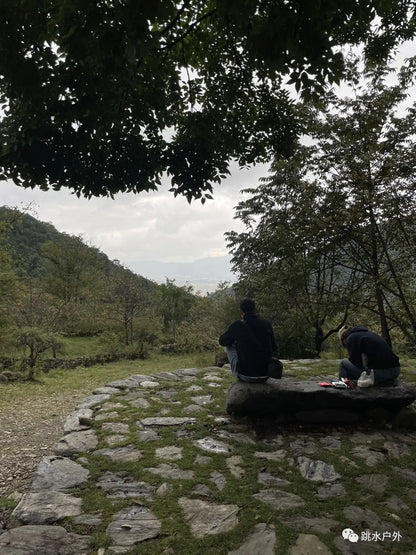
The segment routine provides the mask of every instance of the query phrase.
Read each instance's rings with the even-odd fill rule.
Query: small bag
[[[367,371],[363,371],[359,378],[357,382],[357,386],[360,387],[369,387],[374,386],[374,371],[375,370],[371,369],[368,374]]]
[[[374,386],[375,379],[374,378],[374,370],[369,368],[369,363],[367,354],[363,353],[362,352],[361,357],[364,370],[358,379],[357,384],[358,387],[370,387]]]
[[[283,365],[281,361],[275,357],[272,357],[268,363],[267,369],[268,371],[268,376],[275,379],[281,379],[282,375],[283,367]]]

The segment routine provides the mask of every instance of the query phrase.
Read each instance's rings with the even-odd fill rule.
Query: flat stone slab
[[[13,516],[23,524],[52,524],[66,517],[77,516],[81,514],[82,499],[61,492],[46,490],[39,492],[31,492],[24,494],[20,502],[13,512]]]
[[[334,421],[332,416],[337,415],[337,420],[341,422],[344,414],[348,417],[351,413],[360,413],[379,408],[394,412],[398,411],[416,400],[416,388],[404,382],[399,382],[395,385],[386,387],[382,386],[367,388],[343,389],[319,386],[317,381],[306,381],[296,382],[283,380],[270,380],[264,384],[258,383],[251,384],[237,381],[230,386],[226,394],[226,409],[229,414],[252,416],[280,416],[284,414],[289,414],[296,418],[296,413],[304,414],[309,411],[321,411],[319,421],[325,421],[322,411],[333,411],[333,414],[328,414],[327,421]]]
[[[281,490],[275,489],[264,489],[258,493],[253,495],[253,497],[262,502],[267,504],[277,511],[283,511],[292,509],[304,505],[305,501],[299,496],[295,494]]]
[[[0,535],[0,553],[11,555],[38,554],[47,555],[68,555],[76,553],[80,555],[88,553],[88,547],[90,536],[79,535],[68,532],[62,526],[38,525],[28,525],[9,530]]]
[[[336,527],[340,526],[340,522],[328,517],[309,517],[301,515],[281,519],[282,522],[299,532],[310,531],[316,533],[327,534],[325,533],[332,532]]]
[[[90,472],[79,464],[67,458],[57,456],[52,456],[43,458],[36,470],[32,484],[32,490],[35,491],[47,490],[64,491],[77,487],[86,482],[90,476]]]
[[[69,433],[84,430],[90,428],[93,420],[93,413],[92,409],[87,408],[83,409],[79,409],[68,416],[64,424],[64,433]]]
[[[144,426],[154,427],[175,426],[180,426],[185,425],[194,424],[198,421],[194,418],[184,417],[149,417],[141,420],[140,423]]]
[[[103,403],[103,402],[107,401],[111,398],[111,394],[97,394],[99,395],[94,395],[87,398],[82,402],[79,404],[77,408],[80,409],[91,408]]]
[[[227,444],[221,441],[208,437],[195,440],[194,444],[198,447],[205,451],[212,453],[219,454],[228,454],[232,452],[232,448]]]
[[[182,480],[191,480],[194,478],[194,474],[193,470],[181,470],[176,464],[170,463],[172,464],[161,464],[157,466],[159,467],[146,468],[147,471],[160,476],[167,479]]]
[[[124,390],[132,388],[136,388],[140,387],[143,382],[149,380],[151,376],[143,375],[134,375],[127,378],[120,380],[116,380],[109,383],[105,386],[108,387],[115,388],[119,390]]]
[[[97,487],[101,489],[111,498],[130,498],[141,497],[150,498],[154,492],[155,488],[147,483],[135,481],[132,476],[125,472],[105,472],[97,483]]]
[[[104,456],[109,458],[115,462],[136,462],[140,460],[143,456],[141,451],[137,449],[135,445],[131,444],[123,447],[111,448],[104,448],[93,452],[93,455],[97,455]]]
[[[55,455],[71,456],[80,453],[89,452],[93,450],[97,447],[98,441],[96,434],[93,430],[86,430],[84,431],[74,432],[62,437],[55,445],[54,449]]]
[[[297,540],[295,545],[290,548],[288,555],[303,555],[311,553],[318,553],[322,555],[333,555],[333,552],[329,550],[327,546],[321,542],[321,540],[316,536],[312,534],[300,534]]]
[[[115,515],[114,520],[107,528],[107,533],[113,543],[112,549],[116,552],[123,552],[128,550],[139,543],[156,537],[160,534],[162,525],[153,513],[147,507],[139,505],[134,505],[121,510]]]
[[[202,538],[207,535],[213,535],[232,530],[237,525],[238,521],[237,515],[239,511],[239,507],[235,505],[222,505],[210,503],[199,499],[191,499],[182,497],[178,501],[179,505],[182,509],[185,515],[185,519],[188,523],[190,527],[192,535],[197,538]]]
[[[306,457],[302,456],[298,458],[298,467],[301,474],[304,478],[311,481],[322,482],[333,482],[342,477],[335,471],[333,466],[326,463],[320,460],[313,460]]]
[[[274,525],[270,524],[260,523],[254,527],[253,531],[243,544],[237,550],[228,552],[228,555],[254,555],[258,554],[265,555],[274,555],[275,551],[276,537]]]
[[[162,459],[173,460],[177,460],[182,458],[183,454],[183,449],[182,447],[170,446],[164,446],[166,447],[161,447],[156,449],[155,454],[156,457]]]
[[[94,395],[105,394],[110,394],[110,395],[119,393],[119,389],[112,387],[105,386],[95,389],[93,392]]]

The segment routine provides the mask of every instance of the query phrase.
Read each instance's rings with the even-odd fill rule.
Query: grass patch
[[[98,336],[86,337],[80,337],[77,336],[73,337],[64,337],[60,339],[64,347],[63,358],[87,357],[101,353],[104,351],[102,338]]]
[[[19,503],[15,500],[11,499],[7,497],[0,497],[0,509],[14,509],[18,504]]]
[[[198,353],[183,355],[167,355],[154,354],[147,360],[124,361],[86,368],[81,366],[73,370],[54,370],[47,374],[41,374],[39,381],[18,383],[0,384],[0,413],[20,406],[28,402],[37,401],[44,404],[67,401],[69,406],[81,398],[91,394],[94,389],[101,387],[112,381],[125,378],[135,374],[151,375],[160,372],[173,371],[179,368],[204,367],[212,364],[213,353]]]

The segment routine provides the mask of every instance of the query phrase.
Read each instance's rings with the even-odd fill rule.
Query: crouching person
[[[375,385],[385,382],[389,382],[397,378],[400,373],[400,366],[399,359],[394,353],[390,346],[382,337],[362,326],[356,326],[356,327],[340,330],[339,335],[341,342],[348,352],[348,358],[341,361],[339,371],[339,378],[343,377],[352,380],[358,380],[361,374],[364,370],[368,371],[372,369],[374,372],[374,381]]]
[[[277,349],[274,333],[270,322],[259,317],[255,311],[255,303],[250,299],[244,299],[240,304],[240,309],[241,319],[236,321],[231,324],[226,332],[219,337],[219,344],[225,347],[228,359],[230,363],[232,375],[241,381],[248,382],[264,382],[269,378],[268,370],[268,366],[271,359]]]

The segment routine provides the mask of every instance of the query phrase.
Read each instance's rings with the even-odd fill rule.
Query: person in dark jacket
[[[374,370],[374,380],[375,384],[393,380],[400,374],[400,364],[399,359],[394,353],[389,345],[382,337],[362,326],[356,326],[356,327],[340,330],[340,338],[342,343],[348,351],[348,359],[342,359],[339,370],[339,377],[348,378],[352,380],[358,380],[361,374],[365,370]]]
[[[236,321],[231,324],[226,332],[220,336],[219,343],[226,348],[227,356],[231,366],[231,371],[233,376],[242,381],[251,382],[265,382],[268,378],[268,371],[267,366],[273,354],[277,351],[277,347],[273,330],[270,322],[259,317],[255,311],[255,303],[250,299],[244,299],[240,304],[240,309],[241,319]]]

